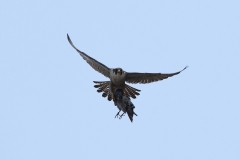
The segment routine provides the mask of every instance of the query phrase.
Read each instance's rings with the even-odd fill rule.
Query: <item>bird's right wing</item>
[[[67,35],[68,40],[71,45],[82,57],[91,67],[100,73],[109,78],[110,78],[110,68],[109,68],[103,64],[99,62],[93,58],[89,56],[83,52],[77,49],[72,42],[68,34]]]

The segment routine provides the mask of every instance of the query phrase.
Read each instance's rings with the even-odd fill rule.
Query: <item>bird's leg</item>
[[[115,106],[117,106],[117,103],[114,95],[112,91],[111,93],[112,99],[114,103]]]
[[[122,117],[122,115],[123,117],[125,113],[123,111],[123,114],[118,118],[121,119]]]
[[[119,114],[121,111],[120,109],[119,112],[116,114],[115,119],[117,117],[118,119]]]
[[[114,102],[116,101],[114,95],[113,91],[112,93],[111,91],[111,95]]]

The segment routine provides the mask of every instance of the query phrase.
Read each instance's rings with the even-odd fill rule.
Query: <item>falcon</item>
[[[149,73],[127,72],[125,71],[121,68],[110,68],[100,62],[99,62],[85,53],[76,48],[72,42],[68,34],[67,33],[67,38],[72,47],[76,50],[85,61],[95,70],[102,74],[106,77],[110,79],[110,81],[94,81],[95,84],[96,82],[95,88],[98,88],[97,92],[103,92],[102,96],[105,97],[109,96],[108,97],[109,101],[113,100],[114,104],[117,105],[117,101],[114,95],[114,93],[118,90],[124,91],[123,92],[123,96],[127,97],[136,98],[139,94],[140,90],[137,89],[130,86],[125,83],[130,83],[135,84],[139,83],[144,84],[155,82],[171,77],[180,73],[187,68],[187,66],[183,69],[180,71],[173,73],[161,74],[163,73]]]

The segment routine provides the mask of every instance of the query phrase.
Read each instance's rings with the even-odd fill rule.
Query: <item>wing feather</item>
[[[180,73],[188,67],[187,65],[184,69],[178,72],[166,74],[158,73],[144,73],[128,72],[126,73],[126,77],[125,81],[129,83],[134,83],[132,84],[141,83],[143,84],[150,83],[158,81],[165,79],[168,79],[166,78],[171,77]]]
[[[110,78],[110,69],[106,66],[103,64],[99,62],[93,58],[89,56],[83,52],[77,49],[72,42],[68,34],[67,35],[68,40],[71,45],[80,55],[91,67],[100,73],[109,78]]]

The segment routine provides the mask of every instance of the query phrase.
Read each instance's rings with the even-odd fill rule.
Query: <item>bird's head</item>
[[[120,68],[115,68],[114,70],[113,68],[113,73],[117,75],[118,74],[122,75],[123,74],[123,70]]]

